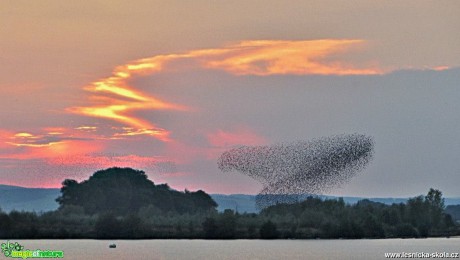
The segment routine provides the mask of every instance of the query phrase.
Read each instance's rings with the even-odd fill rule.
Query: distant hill
[[[450,205],[446,207],[445,212],[451,215],[454,220],[458,222],[460,222],[460,205]]]
[[[52,188],[27,188],[15,186],[4,185],[0,185],[0,208],[4,211],[8,212],[14,209],[21,211],[27,211],[44,212],[54,210],[58,208],[58,204],[55,200],[60,194],[60,189]]]
[[[0,208],[4,211],[8,212],[14,209],[18,210],[42,212],[58,209],[59,204],[54,200],[60,196],[60,189],[54,188],[27,188],[15,186],[4,185],[0,185]],[[241,213],[245,212],[250,213],[257,213],[258,211],[255,205],[255,199],[256,195],[236,194],[229,195],[221,194],[210,194],[213,200],[217,202],[218,206],[218,211],[223,211],[226,209],[236,210]],[[408,198],[375,198],[353,197],[343,197],[344,201],[349,204],[354,204],[360,200],[365,199],[386,204],[401,203],[405,203]],[[460,205],[460,198],[445,198],[445,202],[446,206],[453,205]],[[336,199],[336,196],[330,196],[320,195],[317,197],[324,199]]]
[[[230,195],[218,194],[209,194],[215,200],[218,205],[217,209],[220,213],[226,209],[231,209],[237,211],[241,213],[245,212],[250,213],[257,213],[258,211],[256,208],[255,195],[235,194]]]

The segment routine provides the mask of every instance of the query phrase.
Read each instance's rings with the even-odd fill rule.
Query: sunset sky
[[[209,193],[257,193],[262,187],[258,182],[238,173],[223,173],[218,170],[216,160],[223,151],[242,145],[264,145],[310,139],[332,135],[357,133],[372,136],[375,142],[374,161],[347,184],[328,193],[335,195],[360,196],[412,196],[425,193],[431,187],[441,189],[447,197],[460,196],[460,137],[460,1],[274,1],[205,1],[97,0],[90,3],[52,0],[30,1],[4,1],[0,6],[0,156],[0,183],[29,187],[58,187],[65,178],[84,180],[96,170],[113,166],[143,169],[156,184],[166,182],[175,189],[204,190]]]

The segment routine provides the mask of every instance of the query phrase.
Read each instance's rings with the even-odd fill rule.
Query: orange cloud
[[[37,135],[25,132],[19,132],[9,137],[10,141],[6,141],[6,143],[14,146],[21,147],[41,147],[52,146],[62,141],[56,138],[52,138],[51,136]]]
[[[0,130],[0,148],[3,148],[0,151],[4,151],[9,148],[12,148],[12,145],[7,142],[11,142],[12,138],[17,134],[20,134],[9,131],[1,129]],[[26,134],[27,136],[27,133]]]
[[[113,76],[94,82],[89,86],[85,87],[84,89],[95,94],[90,98],[100,104],[96,104],[89,106],[68,108],[67,111],[81,115],[111,119],[122,123],[129,126],[134,127],[144,134],[153,136],[163,141],[169,141],[169,132],[163,129],[157,127],[153,124],[137,117],[131,113],[137,110],[185,110],[185,107],[178,105],[166,102],[136,90],[127,84],[128,79],[133,76],[142,73],[149,68],[151,69],[150,63],[141,63],[139,64],[129,64],[124,66],[120,66],[115,69]],[[83,128],[81,130],[89,130]]]
[[[0,155],[0,158],[15,159],[39,159],[48,158],[65,155],[73,155],[90,153],[100,151],[103,147],[102,143],[98,141],[96,136],[84,135],[79,134],[72,129],[60,128],[43,128],[39,134],[24,132],[19,132],[15,133],[11,132],[1,131],[0,138],[0,143],[7,147],[3,150],[8,150],[7,154]]]
[[[439,71],[447,70],[451,68],[448,66],[435,66],[437,67],[433,67],[432,70]]]
[[[28,145],[16,145],[17,147],[21,147],[24,149],[16,150],[10,150],[9,154],[0,155],[0,159],[16,159],[20,160],[35,159],[44,159],[57,157],[67,155],[65,156],[70,156],[83,154],[87,154],[101,151],[104,147],[102,143],[92,141],[92,142],[87,141],[67,140],[66,141],[54,142],[49,144],[37,145],[32,144]]]
[[[99,128],[95,126],[81,126],[74,128],[77,130],[89,132],[93,132],[97,130]]]
[[[153,136],[162,134],[161,131],[157,130],[149,129],[138,129],[130,127],[123,127],[122,130],[122,132],[116,133],[113,134],[113,138],[118,138],[126,136],[149,135],[153,135]]]
[[[205,60],[204,66],[208,68],[221,69],[233,74],[240,75],[258,75],[260,76],[278,74],[290,74],[305,75],[309,74],[326,75],[361,75],[378,74],[382,73],[379,69],[373,68],[356,68],[351,64],[339,60],[327,61],[331,56],[340,53],[350,52],[354,48],[363,45],[364,40],[346,40],[329,39],[325,40],[295,41],[245,41],[227,48],[228,52],[215,59],[214,57]]]
[[[90,97],[91,105],[68,108],[67,112],[93,117],[98,117],[113,120],[133,128],[129,135],[149,135],[163,141],[170,141],[170,131],[158,127],[154,124],[135,115],[134,112],[140,110],[187,110],[186,107],[162,100],[137,90],[128,83],[133,77],[163,72],[173,61],[182,60],[192,60],[197,62],[198,66],[208,69],[224,70],[229,73],[239,75],[256,75],[260,76],[278,74],[306,74],[335,75],[378,74],[382,72],[375,68],[357,68],[351,64],[340,60],[334,59],[333,55],[349,52],[353,49],[363,45],[363,40],[328,39],[324,40],[290,41],[274,41],[270,40],[256,41],[243,41],[239,43],[221,48],[196,50],[179,54],[159,55],[134,61],[124,65],[117,66],[113,71],[112,76],[93,82],[83,89],[94,94]]]
[[[1,168],[13,167],[25,171],[32,167],[38,171],[43,168],[49,173],[54,168],[75,173],[81,171],[93,171],[98,169],[116,166],[121,167],[128,167],[153,170],[159,173],[176,173],[175,163],[165,157],[158,156],[118,155],[102,153],[106,149],[108,142],[113,138],[95,132],[99,128],[94,126],[82,126],[74,128],[58,128],[48,127],[34,132],[12,132],[0,129],[0,160],[8,163],[3,163]],[[132,128],[124,127],[124,134],[128,135],[133,134],[144,134],[142,133],[131,133]],[[120,131],[116,127],[113,131]]]

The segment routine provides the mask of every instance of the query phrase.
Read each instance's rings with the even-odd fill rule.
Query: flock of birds
[[[268,146],[243,146],[229,150],[223,153],[218,160],[218,167],[222,172],[236,171],[249,176],[260,182],[264,187],[256,197],[256,204],[259,209],[279,203],[294,203],[307,194],[320,194],[342,185],[348,181],[367,165],[372,158],[374,143],[371,137],[360,134],[350,134],[348,135],[338,135],[305,141],[301,141],[290,143],[281,143]]]

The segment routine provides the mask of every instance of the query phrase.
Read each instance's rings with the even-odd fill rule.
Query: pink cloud
[[[220,129],[212,133],[207,134],[208,141],[212,146],[222,148],[227,148],[239,145],[259,145],[266,144],[267,140],[263,137],[247,127],[240,127],[232,131],[225,131]]]

